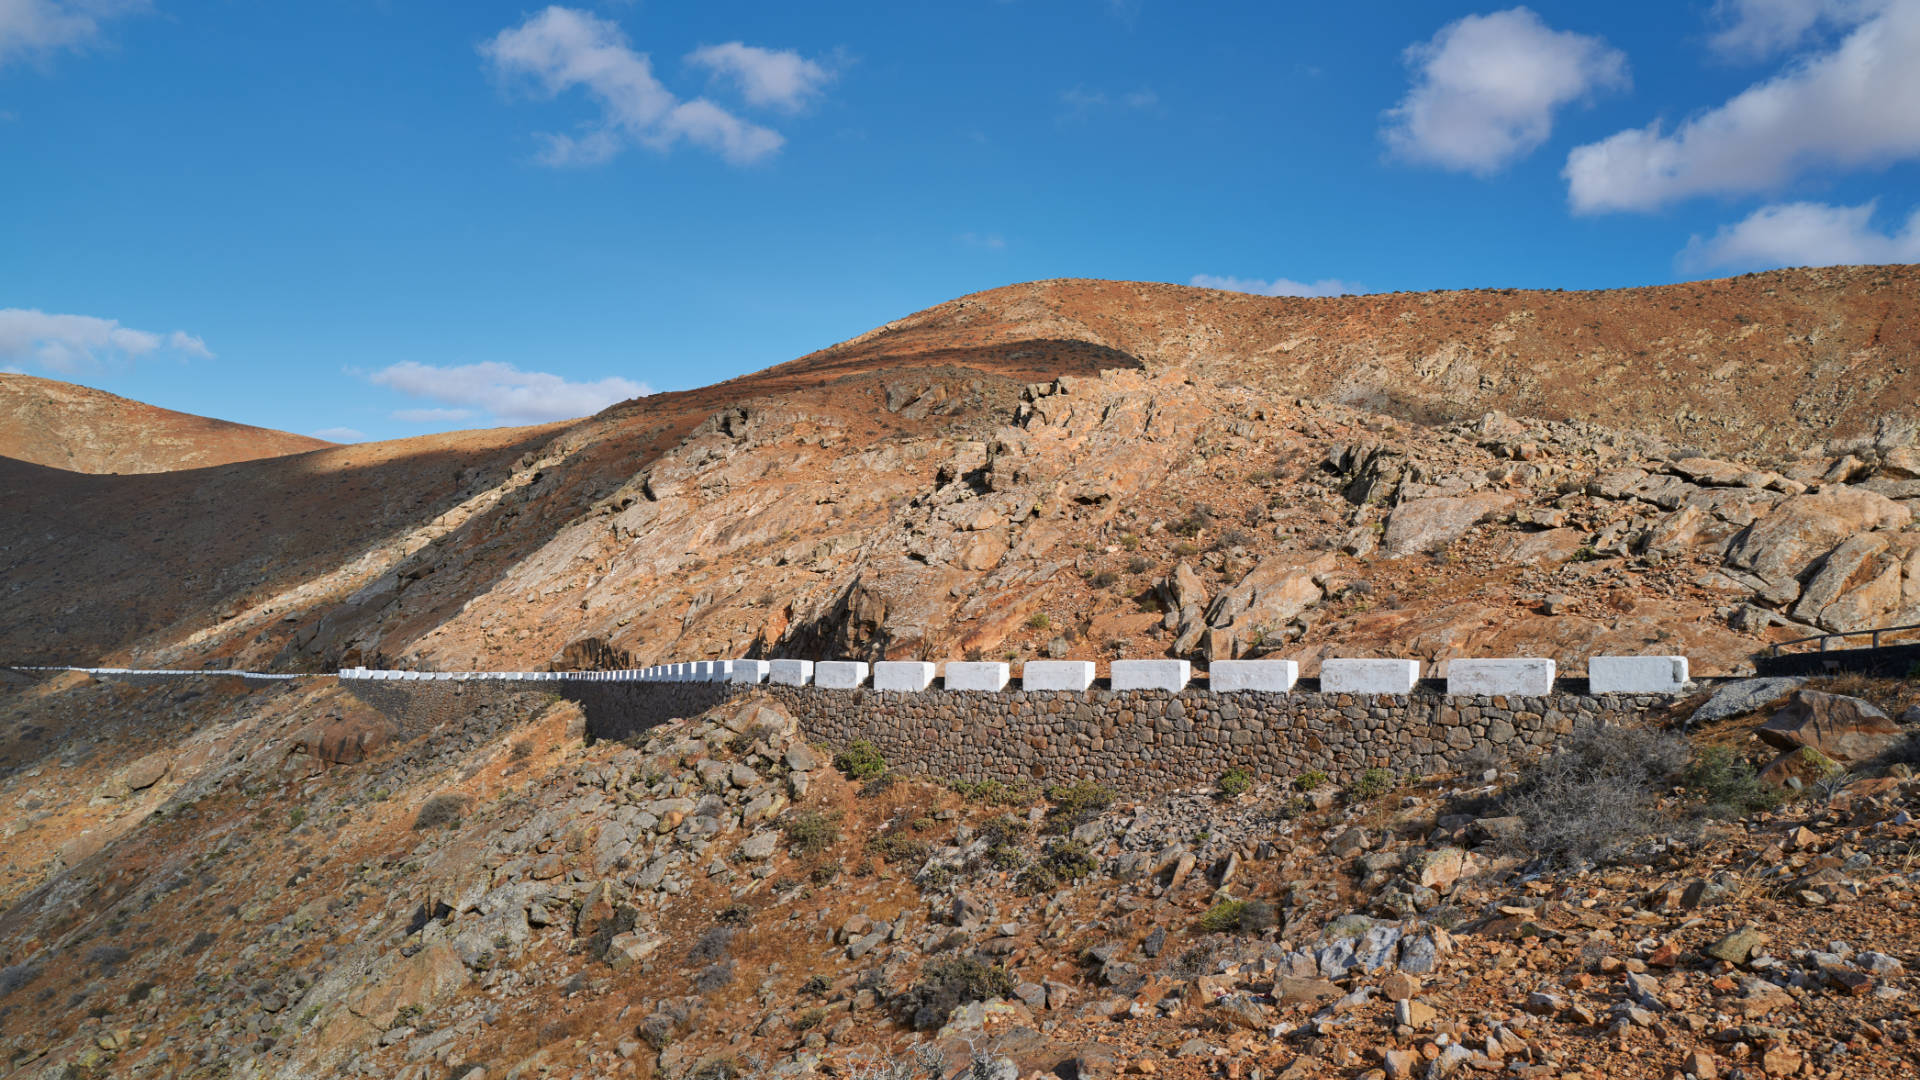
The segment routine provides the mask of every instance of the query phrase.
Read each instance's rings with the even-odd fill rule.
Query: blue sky
[[[546,8],[513,3],[0,0],[0,367],[84,383],[172,408],[334,438],[379,438],[580,414],[647,389],[685,389],[780,362],[950,297],[1011,282],[1065,276],[1142,279],[1302,294],[1489,286],[1588,288],[1650,284],[1781,266],[1920,259],[1920,0],[1724,0],[1674,4],[1174,4],[1165,0],[979,0],[933,5],[587,3]]]

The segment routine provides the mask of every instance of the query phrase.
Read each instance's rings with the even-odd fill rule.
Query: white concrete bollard
[[[999,692],[1005,689],[1010,679],[1010,666],[1004,662],[948,662],[945,666],[944,689],[949,690]]]
[[[822,661],[814,665],[814,684],[817,688],[840,689],[853,689],[861,687],[867,680],[869,673],[869,663],[853,661]]]
[[[1552,693],[1556,667],[1554,660],[1542,658],[1458,658],[1448,661],[1447,694],[1455,696],[1492,695],[1527,696],[1545,696]]]
[[[723,683],[731,683],[732,670],[736,661],[730,659],[726,660],[713,661],[711,681]]]
[[[769,674],[769,662],[762,660],[733,660],[729,682],[736,684],[755,685],[767,682]]]
[[[1186,660],[1115,660],[1110,665],[1110,681],[1112,690],[1156,690],[1177,692],[1185,688],[1191,677],[1191,663]]]
[[[774,685],[805,686],[811,682],[814,676],[814,662],[805,660],[777,659],[770,662],[768,681]]]
[[[1414,660],[1388,659],[1326,659],[1321,664],[1320,684],[1322,692],[1361,694],[1409,694],[1417,684],[1420,674],[1420,663]]]
[[[1280,659],[1257,660],[1221,660],[1212,662],[1209,668],[1209,688],[1215,692],[1256,692],[1285,693],[1291,691],[1298,679],[1298,666],[1295,661]]]
[[[933,663],[921,661],[883,661],[874,663],[872,673],[874,690],[900,692],[922,692],[928,689],[935,677],[936,667]]]
[[[1688,660],[1685,656],[1620,656],[1593,657],[1588,660],[1589,693],[1638,693],[1677,694],[1683,692],[1690,681]]]
[[[1066,691],[1085,691],[1091,687],[1096,677],[1096,664],[1091,661],[1028,661],[1023,666],[1021,687],[1025,690]]]

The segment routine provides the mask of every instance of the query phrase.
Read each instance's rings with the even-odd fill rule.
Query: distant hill
[[[306,452],[334,445],[320,439],[172,411],[82,386],[31,376],[0,374],[0,456],[75,472],[99,474],[153,473],[206,467]]]

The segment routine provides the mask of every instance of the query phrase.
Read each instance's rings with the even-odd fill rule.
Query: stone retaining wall
[[[933,690],[910,693],[769,686],[763,690],[794,713],[807,735],[836,749],[855,739],[870,739],[895,768],[947,779],[1096,779],[1132,790],[1155,790],[1215,781],[1228,768],[1244,766],[1263,778],[1290,778],[1317,769],[1342,782],[1371,767],[1383,767],[1404,775],[1438,773],[1456,768],[1477,750],[1503,757],[1529,755],[1583,726],[1634,721],[1673,702],[1671,696],[1556,694],[1539,698],[1455,697],[1428,694],[1359,696],[1310,692],[1290,694],[1088,690],[1083,692],[1012,691],[994,694]]]

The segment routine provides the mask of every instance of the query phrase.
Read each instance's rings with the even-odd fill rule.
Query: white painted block
[[[1091,661],[1029,661],[1023,665],[1022,688],[1026,690],[1071,691],[1084,691],[1091,687],[1096,675],[1096,665]]]
[[[1648,693],[1675,694],[1683,692],[1690,680],[1688,660],[1683,656],[1611,656],[1589,658],[1588,668],[1591,693]]]
[[[784,659],[770,661],[768,681],[775,685],[806,686],[811,682],[814,676],[814,666],[813,661]]]
[[[695,664],[695,681],[705,682],[718,681],[718,663],[714,661],[702,661]]]
[[[756,685],[768,681],[769,662],[762,660],[734,660],[729,681],[735,684]]]
[[[852,661],[824,661],[814,664],[814,685],[819,688],[838,689],[852,689],[861,687],[867,680],[869,673],[869,663]]]
[[[1541,658],[1462,658],[1448,661],[1447,690],[1448,695],[1489,695],[1544,696],[1552,693],[1556,667],[1554,660]]]
[[[1320,683],[1322,692],[1362,694],[1408,694],[1418,684],[1421,664],[1414,660],[1386,659],[1328,659],[1322,661]]]
[[[936,665],[930,662],[916,661],[880,661],[873,665],[873,687],[877,690],[903,692],[924,692],[931,684],[936,674]]]
[[[727,660],[713,661],[711,682],[730,683],[735,660]]]
[[[1010,679],[1010,665],[1004,662],[948,662],[945,666],[944,688],[950,690],[999,692],[1005,689]]]
[[[1111,688],[1115,690],[1157,690],[1177,692],[1185,688],[1191,677],[1191,665],[1188,660],[1115,660],[1110,665]]]
[[[1298,666],[1295,661],[1280,659],[1262,659],[1258,660],[1221,660],[1212,662],[1209,668],[1209,688],[1216,692],[1258,692],[1285,693],[1291,691],[1298,679]]]

